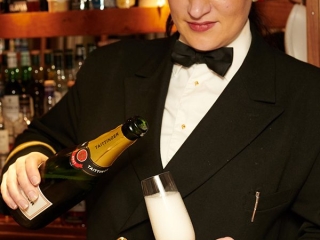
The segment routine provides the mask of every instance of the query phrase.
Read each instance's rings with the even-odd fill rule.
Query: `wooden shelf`
[[[0,14],[0,38],[30,38],[53,37],[64,36],[87,35],[114,35],[165,32],[165,26],[166,20],[169,14],[169,8],[165,6],[161,8],[143,8],[135,7],[128,9],[111,8],[103,10],[78,10],[52,13],[46,12],[39,12],[4,14]]]

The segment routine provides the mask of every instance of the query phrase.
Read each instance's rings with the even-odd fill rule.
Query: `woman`
[[[267,45],[257,32],[255,25],[248,17],[252,4],[251,0],[169,0],[172,18],[178,32],[169,38],[150,41],[122,41],[95,51],[88,58],[78,74],[76,84],[60,102],[46,115],[32,123],[29,129],[17,139],[14,153],[7,163],[1,186],[2,198],[10,208],[28,208],[28,203],[17,190],[19,185],[32,202],[38,195],[37,185],[41,182],[36,166],[52,153],[48,145],[57,151],[67,146],[83,142],[113,128],[130,116],[138,114],[147,119],[150,126],[148,134],[123,154],[99,183],[88,199],[88,240],[111,239],[154,239],[140,186],[141,180],[164,171],[171,171],[183,198],[193,223],[197,239],[216,239],[228,236],[236,240],[261,239],[320,239],[320,160],[318,156],[320,151],[320,69],[298,61]],[[222,48],[222,52],[215,52],[213,57],[207,51]],[[221,62],[210,63],[208,59],[222,58]],[[185,59],[183,55],[191,55],[191,59]]]

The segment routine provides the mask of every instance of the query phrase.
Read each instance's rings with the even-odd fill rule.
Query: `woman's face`
[[[180,40],[189,45],[199,50],[212,50],[229,44],[236,38],[241,31],[247,21],[252,1],[253,0],[168,0],[171,11],[172,20],[180,34]]]

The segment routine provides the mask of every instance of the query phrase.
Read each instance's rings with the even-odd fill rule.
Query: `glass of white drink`
[[[142,180],[141,184],[153,232],[156,240],[195,240],[195,235],[192,223],[184,203],[178,190],[175,184],[172,176],[170,172],[166,172],[161,174]]]

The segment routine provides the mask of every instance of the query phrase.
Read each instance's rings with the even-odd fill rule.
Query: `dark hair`
[[[249,15],[250,22],[255,26],[256,26],[257,30],[264,36],[269,33],[269,31],[265,24],[263,20],[264,16],[260,15],[262,14],[258,12],[254,3],[253,3],[250,10]],[[166,22],[166,35],[169,36],[171,35],[174,23],[173,23],[171,15],[169,15]]]

